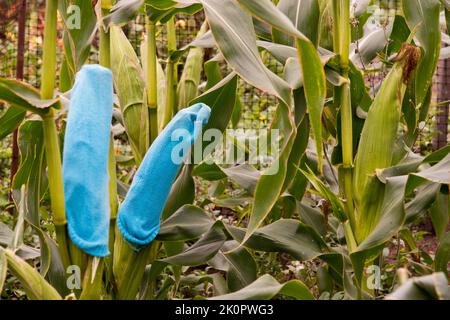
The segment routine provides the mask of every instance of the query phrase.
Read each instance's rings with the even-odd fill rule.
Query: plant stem
[[[108,169],[109,175],[109,191],[110,213],[110,221],[109,244],[111,255],[113,254],[114,239],[115,233],[115,222],[117,215],[118,207],[117,184],[116,166],[113,135],[110,140],[109,155]],[[111,66],[110,32],[105,30],[102,26],[99,28],[100,40],[100,63],[103,67],[110,68]],[[109,14],[112,4],[112,0],[102,0],[101,6],[102,10],[102,16]],[[110,258],[112,264],[112,255]]]
[[[150,131],[150,143],[152,143],[158,134],[157,104],[158,89],[157,82],[157,57],[156,34],[156,25],[147,16],[146,20],[147,48],[146,47],[147,59],[146,82],[147,98],[147,102],[149,109]]]
[[[56,52],[57,30],[57,14],[58,0],[46,0],[45,22],[44,31],[43,56],[42,65],[41,94],[41,99],[52,99],[55,85],[56,63]]]
[[[100,65],[101,65],[107,68],[110,68],[111,63],[110,54],[110,35],[109,31],[106,31],[103,27],[99,27],[99,37],[100,41],[99,48],[99,52],[100,58],[99,56]],[[102,16],[109,14],[111,6],[112,6],[111,0],[101,0],[101,8]]]
[[[350,223],[352,229],[355,230],[356,225],[353,202],[352,178],[353,156],[353,137],[352,110],[350,94],[350,84],[346,83],[336,90],[339,92],[334,96],[340,99],[341,123],[341,139],[343,163],[343,170],[340,171],[343,177],[343,189],[341,193],[345,196],[347,213]],[[333,0],[333,12],[334,36],[333,40],[334,50],[339,55],[340,59],[341,75],[349,81],[348,73],[349,67],[349,52],[351,38],[350,19],[350,0]]]
[[[176,50],[176,38],[175,21],[173,16],[166,24],[167,30],[168,52],[168,57],[166,69],[166,103],[163,122],[163,129],[171,119],[176,107],[176,96],[177,74],[176,62],[171,58],[171,54]]]

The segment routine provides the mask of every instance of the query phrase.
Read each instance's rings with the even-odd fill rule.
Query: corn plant
[[[407,225],[425,212],[429,213],[440,242],[435,258],[421,269],[421,275],[447,271],[450,240],[446,227],[449,221],[448,196],[450,158],[448,146],[424,156],[411,152],[432,104],[431,82],[441,50],[441,11],[449,17],[448,1],[432,0],[404,0],[392,23],[364,32],[371,1],[329,0],[118,0],[99,0],[94,8],[89,0],[47,0],[40,91],[21,81],[0,78],[0,99],[10,106],[0,119],[2,139],[18,127],[21,163],[13,184],[17,216],[14,230],[0,224],[9,240],[0,247],[0,290],[9,270],[21,283],[29,299],[158,299],[182,297],[184,287],[212,299],[271,299],[281,294],[297,299],[319,299],[305,279],[280,282],[265,271],[261,256],[274,264],[282,252],[301,262],[320,261],[317,279],[320,298],[340,291],[348,299],[379,298],[378,289],[370,286],[366,269],[383,262],[383,249],[394,238],[404,240],[412,250],[415,244]],[[237,125],[242,106],[237,88],[243,81],[277,98],[277,105],[270,128],[280,132],[279,150],[269,166],[224,165],[207,160],[218,143],[200,143],[201,161],[171,167],[164,151],[155,161],[157,149],[170,144],[163,137],[179,119],[195,109],[199,118],[202,111],[195,106],[208,106],[202,128],[222,132]],[[106,224],[77,225],[84,219],[71,211],[72,202],[63,196],[69,192],[66,175],[77,160],[66,161],[71,151],[73,105],[83,104],[79,86],[95,34],[99,34],[99,61],[104,87],[110,79],[115,91],[96,102],[113,121],[113,130],[103,127],[102,144],[95,149],[103,164],[105,184],[81,202],[108,200]],[[176,14],[195,14],[203,10],[206,18],[194,42],[177,49],[175,22]],[[440,278],[431,297],[439,299],[446,280],[442,273],[410,280],[399,271],[399,289],[387,298],[416,296],[428,282]],[[139,57],[121,28],[138,13],[145,15],[145,32]],[[73,227],[107,235],[102,253],[84,248],[73,236]],[[379,88],[368,90],[364,77],[374,65],[387,73]],[[214,218],[207,209],[210,204],[231,209],[239,217],[232,223]],[[166,28],[168,56],[164,62],[158,58],[156,37],[159,26]],[[69,29],[67,7],[78,4],[82,14],[82,29]],[[59,67],[56,62],[57,12],[62,19],[64,48]],[[174,173],[169,184],[159,183],[165,179],[145,180],[150,167]],[[119,139],[125,139],[133,155],[125,160],[115,156],[114,145]],[[23,243],[24,228],[29,228],[40,238],[40,252]],[[283,67],[283,74],[273,73],[264,63],[268,55]],[[54,233],[44,232],[42,212],[49,209]],[[211,186],[201,202],[196,192],[196,181]],[[152,182],[164,201],[156,205],[148,193]],[[141,224],[140,211],[158,218],[153,225]],[[101,130],[100,112],[97,119],[82,130]],[[127,166],[130,177],[122,177],[116,172],[118,165]],[[204,61],[204,49],[213,49],[217,54],[210,60]],[[40,259],[40,268],[34,268],[24,260]],[[132,237],[129,230],[142,230],[143,238]],[[74,266],[80,270],[80,278],[69,276]],[[230,195],[229,184],[240,191],[239,196]],[[216,272],[203,272],[202,265],[207,265]],[[199,293],[191,288],[200,286],[205,290]],[[97,87],[93,81],[84,92]],[[59,89],[54,79],[58,69]],[[188,266],[198,271],[188,274]],[[81,116],[95,111],[85,109]],[[236,149],[243,142],[234,140]],[[44,198],[48,192],[50,207]],[[80,168],[91,162],[79,163]]]

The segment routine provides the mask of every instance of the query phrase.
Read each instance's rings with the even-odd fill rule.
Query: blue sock
[[[149,244],[156,236],[159,231],[161,214],[172,184],[183,161],[186,157],[192,145],[209,118],[211,111],[209,107],[203,104],[197,104],[179,111],[171,121],[155,140],[146,154],[136,174],[126,197],[119,210],[117,223],[120,231],[126,240],[132,244],[142,246]],[[182,139],[178,140],[181,135]]]
[[[108,242],[110,213],[108,183],[108,160],[110,140],[110,132],[113,104],[113,89],[112,74],[109,70],[98,65],[86,65],[78,72],[72,92],[65,136],[63,156],[63,169],[64,191],[69,235],[73,243],[89,255],[103,257],[109,255]]]

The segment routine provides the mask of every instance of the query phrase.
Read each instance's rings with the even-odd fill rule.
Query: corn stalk
[[[346,200],[346,211],[353,231],[356,225],[353,204],[352,176],[353,158],[353,137],[352,110],[350,92],[350,86],[348,74],[349,72],[349,53],[351,36],[350,13],[350,0],[333,0],[333,41],[334,50],[339,56],[341,74],[347,82],[341,86],[335,88],[334,98],[339,101],[341,117],[341,133],[342,155],[343,160],[342,167],[340,172],[342,176],[343,186],[342,194]]]
[[[55,114],[52,108],[43,117],[44,138],[48,171],[48,176],[52,210],[56,233],[60,251],[64,266],[70,265],[70,261],[68,249],[63,184],[60,152],[57,129],[54,118]],[[58,0],[47,0],[46,3],[43,51],[41,90],[41,99],[52,99],[55,85],[56,61],[57,14]]]
[[[146,18],[146,37],[147,35],[146,44],[147,44],[146,51],[147,56],[146,61],[146,88],[147,102],[149,110],[150,130],[150,143],[154,141],[154,140],[158,134],[158,112],[157,114],[158,106],[158,87],[157,66],[158,62],[157,59],[156,36],[156,24],[147,17]]]
[[[177,65],[177,61],[171,58],[171,54],[177,49],[176,40],[176,36],[175,21],[173,16],[166,24],[167,36],[167,40],[168,56],[166,68],[166,101],[162,126],[161,130],[168,124],[173,115],[176,110],[177,97],[176,96],[176,90],[178,79]]]

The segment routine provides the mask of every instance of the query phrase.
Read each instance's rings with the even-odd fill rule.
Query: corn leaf
[[[59,6],[58,9],[64,23],[64,33],[63,37],[64,47],[64,53],[63,68],[61,68],[61,73],[64,73],[61,78],[66,80],[60,81],[60,88],[63,93],[72,87],[74,80],[74,76],[76,73],[86,61],[89,55],[91,43],[96,31],[96,24],[97,20],[92,3],[88,1],[78,0],[64,0],[58,2]]]
[[[185,205],[179,209],[171,216],[162,222],[160,230],[156,240],[165,241],[183,241],[196,239],[209,230],[213,223],[211,217],[207,215],[205,211],[193,205]]]
[[[434,263],[434,268],[436,272],[443,272],[449,277],[449,273],[448,266],[450,259],[450,232],[447,232],[441,239],[440,243],[437,249],[435,258]]]
[[[255,188],[253,205],[247,230],[246,235],[243,241],[245,243],[263,222],[269,214],[274,206],[283,190],[284,183],[288,168],[288,161],[295,141],[296,131],[294,116],[290,111],[287,106],[281,103],[278,107],[273,121],[272,128],[279,130],[279,134],[284,139],[281,143],[280,152],[278,156],[273,162],[270,167],[263,172]]]
[[[26,206],[26,218],[35,225],[39,225],[40,221],[39,212],[40,202],[47,188],[47,183],[44,172],[45,162],[43,132],[42,121],[39,119],[32,119],[24,122],[19,128],[18,139],[20,154],[20,164],[17,172],[14,178],[13,188],[19,191],[24,184],[27,190]]]
[[[177,255],[173,256],[167,258],[162,260],[162,262],[176,265],[193,266],[199,265],[207,261],[215,256],[219,250],[223,245],[227,239],[227,237],[224,233],[220,222],[218,222],[213,224],[211,228],[194,244],[185,251]]]
[[[236,101],[236,92],[238,79],[236,73],[230,73],[229,75],[201,95],[190,101],[190,105],[198,103],[203,103],[207,105],[211,108],[211,114],[208,122],[205,126],[203,130],[205,133],[209,129],[216,129],[222,132],[226,129],[233,113]],[[203,145],[201,157],[198,159],[202,159],[208,155],[204,150],[207,145],[212,152],[212,147],[216,145],[220,141],[207,142],[209,141],[203,141]],[[194,145],[194,152],[196,151]]]
[[[291,280],[281,284],[267,273],[246,287],[236,292],[210,298],[210,300],[269,300],[273,298],[277,295],[284,295],[299,300],[314,300],[314,297],[305,284],[298,280]]]
[[[5,78],[0,78],[0,100],[11,105],[22,109],[28,111],[41,115],[45,114],[50,107],[60,108],[60,104],[58,99],[42,100],[40,98],[40,94],[38,90],[27,84],[18,80],[7,79]]]
[[[290,19],[294,26],[301,32],[317,47],[318,45],[319,35],[320,9],[318,0],[305,0],[301,1],[293,0],[280,0],[278,3],[277,8]],[[294,45],[294,39],[285,34],[275,29],[272,32],[274,42],[292,46]]]
[[[346,222],[347,218],[342,200],[337,197],[314,173],[309,167],[305,170],[299,169],[302,173],[309,181],[313,186],[330,204],[336,217],[342,222]]]
[[[14,236],[14,232],[5,224],[1,222],[0,223],[0,246],[5,247],[7,247],[11,242]],[[25,245],[24,245],[20,247],[16,253],[19,257],[25,260],[31,260],[36,258],[40,256],[39,250],[36,249],[32,247]]]
[[[234,251],[239,245],[236,241],[227,241],[218,252],[208,263],[210,265],[215,269],[223,271],[227,273],[227,288],[232,292],[239,290],[250,284],[257,279],[257,266],[255,260],[247,249],[241,247]]]
[[[25,111],[17,107],[11,106],[4,112],[0,118],[0,140],[4,139],[7,136],[11,133],[18,127],[25,117],[26,113]]]
[[[319,171],[322,171],[322,159],[323,155],[322,136],[322,127],[321,120],[326,94],[326,88],[325,73],[319,56],[313,43],[293,25],[289,18],[279,11],[270,0],[238,0],[244,6],[258,18],[270,24],[274,27],[296,37],[296,42],[303,78],[306,99],[309,116],[318,155],[318,163]]]
[[[430,214],[437,239],[442,240],[445,235],[445,233],[449,224],[450,217],[449,204],[449,195],[439,192],[435,192],[435,201],[433,205],[430,209]]]
[[[450,292],[447,279],[444,274],[441,272],[425,276],[412,278],[408,280],[385,298],[387,300],[446,300],[450,299]]]
[[[162,220],[165,220],[178,210],[178,209],[184,205],[193,203],[195,198],[195,183],[192,177],[193,164],[185,164],[181,170],[178,176],[172,186],[170,192],[163,209],[162,216]]]
[[[0,249],[0,295],[3,291],[3,286],[5,282],[7,274],[7,260],[3,250]]]
[[[166,2],[162,1],[156,1],[146,0],[146,12],[150,20],[155,23],[158,22],[165,23],[177,14],[187,14],[192,15],[200,11],[202,8],[201,4],[197,3],[184,3],[186,4],[169,1]]]
[[[8,249],[0,249],[6,257],[8,263],[8,267],[11,272],[16,276],[23,286],[25,291],[29,299],[36,300],[62,300],[61,296],[58,293],[36,270],[23,260],[14,254],[14,252]]]
[[[270,94],[277,96],[287,104],[290,105],[291,101],[289,85],[269,70],[263,63],[260,57],[256,44],[256,36],[250,13],[248,13],[233,0],[201,0],[215,40],[222,54],[232,68],[244,79],[249,83]]]
[[[107,30],[111,24],[120,24],[128,22],[133,19],[138,12],[141,8],[145,0],[120,0],[110,9],[110,14],[104,17],[101,21]]]

